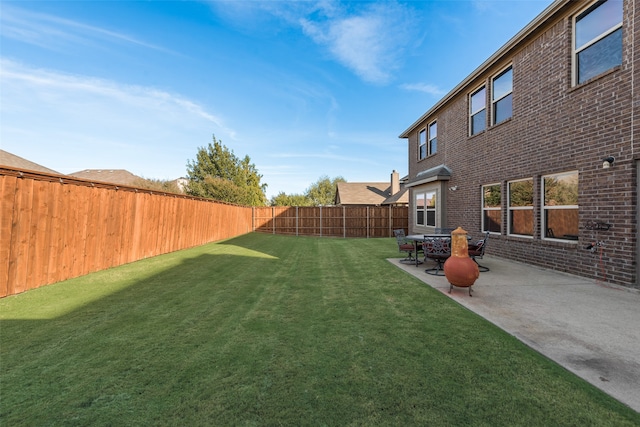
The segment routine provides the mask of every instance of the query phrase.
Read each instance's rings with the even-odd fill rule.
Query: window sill
[[[568,92],[570,93],[574,91],[578,90],[596,81],[604,78],[611,74],[615,73],[620,70],[621,70],[622,66],[618,65],[600,74],[589,79],[584,82],[577,84],[570,88]]]

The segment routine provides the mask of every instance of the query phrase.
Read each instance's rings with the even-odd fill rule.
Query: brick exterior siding
[[[639,0],[625,0],[623,12],[623,64],[579,85],[572,86],[572,18],[586,6],[586,2],[555,2],[562,6],[502,55],[490,63],[443,103],[438,104],[403,134],[408,139],[409,181],[420,172],[443,164],[451,169],[451,179],[440,184],[443,215],[439,226],[454,227],[461,226],[475,236],[479,236],[481,228],[481,186],[500,182],[502,190],[502,232],[491,235],[487,249],[490,254],[625,286],[637,287],[636,266],[638,254],[637,235],[637,161],[640,157],[640,145],[634,141],[640,133],[640,92],[632,84],[640,84],[638,43],[640,39]],[[579,171],[579,236],[577,242],[543,239],[542,224],[541,176],[570,171]],[[532,237],[508,236],[507,181],[534,178],[534,228]],[[491,79],[511,64],[513,68],[513,113],[511,118],[497,125],[491,126]],[[470,137],[468,129],[469,94],[483,84],[487,89],[487,130]],[[418,132],[434,120],[438,122],[438,153],[418,161]],[[414,186],[410,195],[410,232],[423,232],[415,223],[414,192],[423,186]],[[608,231],[587,229],[586,225],[597,219],[613,225]],[[602,159],[611,155],[615,157],[615,164],[609,169],[602,168]],[[584,249],[592,241],[603,242],[601,250],[594,252]],[[458,186],[457,191],[448,191],[451,186]]]

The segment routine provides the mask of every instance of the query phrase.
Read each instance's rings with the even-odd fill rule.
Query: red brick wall
[[[474,235],[481,229],[480,187],[484,184],[503,183],[503,229],[501,235],[491,235],[487,253],[622,285],[637,287],[635,262],[637,249],[636,204],[637,197],[635,163],[640,147],[632,141],[633,135],[640,135],[638,91],[633,92],[633,73],[640,84],[637,65],[640,55],[638,48],[640,21],[633,13],[635,0],[624,3],[623,65],[576,87],[571,87],[571,17],[587,2],[572,2],[548,25],[473,81],[458,95],[425,119],[424,124],[438,119],[438,154],[418,162],[416,154],[418,126],[409,136],[409,179],[419,172],[443,163],[452,169],[452,176],[447,186],[458,186],[458,191],[447,193],[447,227],[462,226]],[[542,240],[540,180],[542,175],[579,170],[579,243]],[[513,118],[472,137],[468,136],[468,94],[484,82],[490,99],[490,80],[509,63],[513,64]],[[507,180],[534,178],[534,238],[507,236]],[[585,225],[594,219],[613,224],[609,231],[586,230]],[[603,241],[602,252],[593,253],[583,248],[591,241]],[[602,158],[615,155],[614,167],[602,169]]]

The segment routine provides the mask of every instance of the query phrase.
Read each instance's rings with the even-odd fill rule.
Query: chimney
[[[391,187],[390,196],[392,196],[396,194],[400,191],[399,174],[395,169],[391,174]]]

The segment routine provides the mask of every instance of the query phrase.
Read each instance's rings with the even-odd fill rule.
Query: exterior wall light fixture
[[[616,159],[612,156],[609,156],[605,158],[604,157],[602,165],[603,169],[607,169],[611,167],[613,164],[615,160]]]
[[[450,192],[451,191],[455,191],[458,190],[458,186],[456,185],[457,186],[453,186],[449,187]]]

